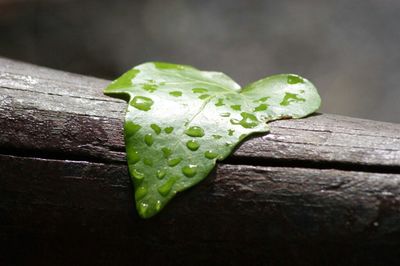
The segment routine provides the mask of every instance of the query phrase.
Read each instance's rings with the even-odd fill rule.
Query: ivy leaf
[[[198,183],[208,175],[215,165],[217,160],[222,160],[228,156],[239,142],[251,133],[268,131],[267,121],[283,118],[298,118],[303,117],[317,110],[320,105],[320,98],[314,86],[307,80],[296,75],[286,74],[272,76],[250,84],[242,88],[224,73],[201,71],[190,66],[156,62],[142,64],[125,73],[106,88],[104,94],[122,98],[130,97],[124,124],[125,140],[129,170],[134,184],[136,204],[139,215],[144,218],[151,217],[160,211],[176,194]]]

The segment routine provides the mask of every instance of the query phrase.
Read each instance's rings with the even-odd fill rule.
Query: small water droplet
[[[146,217],[146,213],[148,208],[148,204],[144,202],[140,202],[137,206],[139,214],[143,217]]]
[[[241,106],[239,105],[232,105],[230,106],[233,110],[240,111],[241,110]]]
[[[182,92],[180,91],[173,91],[169,92],[170,95],[175,97],[179,97],[182,96]]]
[[[217,102],[216,104],[215,102],[215,106],[220,107],[218,106],[223,106],[224,105],[223,101],[225,101],[221,98],[219,98]]]
[[[188,166],[184,166],[182,169],[182,173],[186,176],[188,177],[192,177],[196,175],[197,173],[197,167],[198,169],[197,165],[195,165],[189,164]]]
[[[160,211],[162,207],[162,203],[159,199],[158,201],[157,199],[155,207],[156,211]]]
[[[153,84],[143,84],[142,88],[147,91],[151,93],[152,93],[157,90],[157,86]]]
[[[290,84],[304,83],[303,77],[302,79],[300,76],[296,75],[288,75],[287,79],[287,83]]]
[[[172,127],[167,127],[164,129],[165,133],[169,134],[173,132],[172,131],[175,129]]]
[[[129,120],[125,122],[124,127],[125,137],[126,139],[132,137],[141,127],[140,125],[133,122]]]
[[[153,161],[149,158],[145,158],[144,160],[143,158],[143,163],[148,166],[153,166]]]
[[[231,118],[230,122],[235,125],[240,125],[245,128],[252,128],[256,127],[259,123],[258,119],[252,114],[245,112],[241,112],[242,120],[232,119]]]
[[[219,156],[219,154],[212,151],[213,150],[209,150],[205,152],[204,155],[207,159],[213,159]]]
[[[204,88],[194,88],[192,89],[193,93],[204,93],[208,92],[208,90]]]
[[[228,112],[224,113],[221,113],[220,116],[223,117],[229,117],[231,114]]]
[[[202,94],[204,95],[200,95],[198,98],[203,100],[204,99],[208,98],[211,96],[208,94]]]
[[[257,102],[263,102],[267,101],[270,97],[268,95],[267,97],[263,97],[257,100],[252,101],[256,103]]]
[[[172,189],[173,186],[179,178],[174,176],[172,177],[171,177],[162,185],[158,188],[158,192],[164,197],[168,195]]]
[[[154,131],[157,135],[161,133],[161,129],[158,125],[154,124],[151,124],[150,126]]]
[[[153,100],[147,97],[141,96],[135,96],[129,104],[136,108],[143,111],[149,111],[154,102],[153,101]]]
[[[379,222],[375,221],[374,223],[373,221],[373,226],[378,227],[379,226]]]
[[[143,198],[147,193],[148,192],[146,188],[142,186],[141,186],[137,188],[135,192],[135,198],[137,201]]]
[[[164,147],[160,150],[162,150],[164,157],[164,158],[168,158],[172,153],[172,150],[170,148]]]
[[[173,159],[168,160],[168,165],[171,167],[173,167],[180,163],[182,160],[182,158],[178,157]]]
[[[197,141],[193,140],[188,140],[190,141],[187,141],[186,145],[188,148],[189,149],[193,151],[196,151],[200,146],[200,145]]]
[[[255,107],[253,111],[256,112],[260,111],[264,111],[267,110],[268,106],[267,104],[260,104],[259,106]]]
[[[163,179],[164,178],[166,174],[166,170],[164,169],[159,169],[157,172],[157,178],[159,179]]]
[[[186,130],[185,129],[185,134],[192,137],[203,137],[204,135],[204,131],[201,127],[195,126],[193,126],[191,127]]]
[[[143,180],[144,176],[144,174],[136,169],[134,169],[131,171],[133,178],[134,176],[135,180],[139,181]]]
[[[285,93],[285,95],[283,99],[280,103],[280,105],[284,106],[288,106],[290,104],[294,102],[305,102],[305,99],[300,97],[299,98],[297,94],[289,93]]]
[[[151,146],[154,142],[154,141],[153,137],[151,133],[147,134],[144,136],[144,142],[145,142],[147,146]]]
[[[215,139],[220,139],[223,137],[220,135],[213,135],[211,136]]]
[[[130,145],[129,144],[126,148],[127,156],[127,160],[129,165],[134,164],[135,164],[140,161],[141,158],[138,151],[137,151]]]
[[[228,130],[228,135],[231,136],[233,135],[235,131],[231,129]]]

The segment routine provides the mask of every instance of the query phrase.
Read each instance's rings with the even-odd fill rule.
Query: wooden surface
[[[126,168],[122,128],[125,102],[102,95],[102,90],[109,81],[57,71],[0,58],[0,264],[67,265],[83,264],[114,265],[139,263],[186,264],[214,263],[225,264],[260,264],[271,263],[275,265],[368,264],[400,264],[400,125],[318,113],[306,119],[271,122],[271,133],[248,139],[200,185],[183,193],[170,203],[161,214],[149,220],[141,220],[135,213],[131,186]]]

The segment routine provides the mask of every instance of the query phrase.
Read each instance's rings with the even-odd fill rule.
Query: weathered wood
[[[125,264],[133,260],[144,263],[167,262],[171,263],[206,262],[238,264],[246,262],[284,264],[324,264],[374,262],[400,262],[400,125],[324,114],[318,114],[302,120],[278,121],[271,123],[271,133],[247,140],[200,185],[182,194],[159,215],[149,220],[140,220],[135,213],[131,188],[125,164],[122,127],[125,102],[101,95],[108,81],[71,74],[0,58],[0,246],[0,263],[25,263],[30,260],[49,265],[85,263],[110,264]]]

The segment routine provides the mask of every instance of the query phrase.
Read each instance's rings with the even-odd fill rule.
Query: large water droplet
[[[178,177],[172,176],[174,177],[170,177],[163,185],[158,188],[158,192],[164,197],[168,195],[172,189],[173,186],[179,178],[180,177]]]
[[[287,79],[287,83],[290,84],[304,83],[303,77],[302,79],[300,76],[294,75],[288,75]]]
[[[156,211],[160,211],[162,207],[162,202],[159,200],[157,200],[155,205],[155,209]]]
[[[208,90],[204,88],[194,88],[192,89],[193,93],[203,93],[208,92]]]
[[[167,127],[164,129],[165,133],[169,134],[173,132],[172,131],[175,129],[172,127]]]
[[[162,150],[164,157],[164,158],[168,158],[172,153],[172,150],[170,148],[164,147],[160,150]]]
[[[154,124],[151,124],[150,126],[154,131],[157,135],[161,133],[161,129],[158,125]]]
[[[175,97],[179,97],[182,96],[182,92],[180,91],[173,91],[169,92],[170,95]]]
[[[256,127],[259,123],[258,119],[252,114],[245,112],[241,112],[242,120],[232,119],[231,118],[230,122],[235,125],[240,125],[245,128],[252,128]]]
[[[198,166],[196,165],[189,164],[188,166],[184,166],[182,169],[183,174],[188,177],[192,177],[196,175]]]
[[[193,137],[200,137],[204,136],[204,131],[201,127],[197,126],[193,126],[189,128],[185,131],[186,136],[187,135]]]
[[[200,145],[197,141],[193,140],[188,140],[190,141],[187,141],[186,145],[188,148],[189,149],[193,151],[196,151],[200,146]]]
[[[143,217],[147,216],[146,215],[146,214],[148,208],[148,204],[144,202],[140,202],[137,206],[139,214]]]
[[[267,104],[260,104],[259,106],[255,107],[253,111],[256,112],[260,111],[264,111],[267,110],[268,106]]]
[[[143,158],[143,163],[148,166],[153,166],[153,161],[149,158],[145,158],[144,160]]]
[[[215,102],[215,106],[219,107],[224,105],[223,100],[222,98],[219,98],[217,102],[216,104]]]
[[[134,169],[130,172],[132,172],[132,176],[133,176],[135,180],[139,181],[143,180],[144,176],[144,174],[136,169]]]
[[[135,164],[140,161],[141,158],[138,151],[134,149],[132,145],[128,145],[126,148],[127,155],[128,153],[127,160],[129,165],[134,164]]]
[[[128,138],[134,135],[141,127],[140,125],[133,122],[129,120],[125,122],[124,126],[125,138]]]
[[[147,111],[151,109],[151,107],[153,104],[154,103],[153,100],[147,97],[141,96],[135,96],[129,104],[136,108],[143,111]]]
[[[240,111],[241,109],[241,105],[231,105],[231,107],[233,110]]]
[[[300,97],[296,94],[290,93],[285,93],[285,95],[283,99],[280,103],[280,105],[285,106],[286,106],[294,102],[305,102],[305,99]]]
[[[213,150],[209,150],[205,152],[204,155],[207,159],[213,159],[219,156],[219,154],[212,151]]]
[[[148,145],[146,146],[151,146],[154,142],[154,141],[153,137],[151,133],[149,133],[144,136],[144,142]]]
[[[157,172],[157,178],[159,179],[163,179],[164,178],[166,174],[166,170],[164,169],[159,169]]]
[[[173,159],[168,160],[168,165],[171,167],[173,167],[180,163],[182,160],[182,158],[178,157]]]
[[[135,197],[136,201],[137,201],[143,198],[147,193],[148,192],[146,188],[142,186],[141,186],[137,188],[135,192]]]

